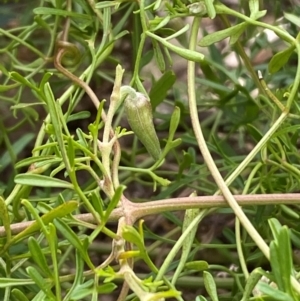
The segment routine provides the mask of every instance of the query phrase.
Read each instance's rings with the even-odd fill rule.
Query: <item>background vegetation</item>
[[[0,300],[120,300],[278,300],[291,301],[300,299],[299,268],[300,220],[299,121],[300,40],[298,32],[300,27],[299,8],[296,2],[238,1],[193,1],[177,0],[136,1],[51,0],[1,4],[0,59]]]

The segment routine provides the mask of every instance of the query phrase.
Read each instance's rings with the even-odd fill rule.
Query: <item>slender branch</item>
[[[269,259],[269,249],[263,238],[259,234],[255,228],[249,220],[243,211],[239,206],[219,171],[212,157],[207,145],[204,137],[202,131],[198,115],[195,90],[195,61],[188,61],[188,74],[187,78],[188,82],[188,90],[189,102],[190,114],[193,128],[198,145],[203,157],[206,164],[221,192],[224,196],[228,202],[228,203],[248,233],[266,257]],[[196,51],[197,35],[198,31],[200,22],[199,18],[195,18],[193,22],[191,33],[189,49],[193,51]]]
[[[202,209],[209,208],[213,208],[228,207],[228,204],[223,196],[214,195],[216,196],[207,196],[187,197],[173,198],[162,200],[152,201],[144,203],[134,203],[127,200],[126,205],[126,214],[130,214],[132,219],[135,221],[145,216],[159,214],[168,211],[177,211],[198,208]],[[240,206],[274,205],[286,204],[300,205],[300,193],[296,193],[294,194],[291,193],[287,194],[266,194],[244,195],[235,195],[234,197]],[[11,230],[14,235],[22,231],[31,225],[35,221],[27,221],[25,222],[11,224]],[[92,224],[96,222],[92,214],[88,213],[75,215],[72,217],[83,222]],[[114,222],[119,220],[124,214],[123,209],[119,207],[113,210],[107,222]],[[0,229],[0,237],[6,236],[6,235],[3,225]]]

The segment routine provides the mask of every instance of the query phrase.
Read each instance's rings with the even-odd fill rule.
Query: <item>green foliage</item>
[[[239,1],[230,8],[225,1],[202,0],[110,1],[60,0],[2,4],[0,18],[0,300],[36,301],[103,300],[107,295],[116,300],[197,300],[201,301],[252,300],[291,300],[300,300],[299,268],[300,260],[295,249],[300,247],[299,211],[300,199],[299,130],[300,108],[298,103],[300,78],[299,7],[282,4],[281,10],[265,1]],[[267,49],[272,54],[266,59],[260,59]],[[268,41],[270,31],[276,37],[276,41]],[[235,63],[228,60],[231,53],[236,56]]]

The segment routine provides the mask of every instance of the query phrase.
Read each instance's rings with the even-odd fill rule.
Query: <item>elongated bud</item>
[[[132,130],[145,147],[149,154],[156,160],[158,160],[161,154],[161,150],[159,141],[154,127],[153,120],[152,109],[150,101],[145,95],[136,91],[130,87],[130,91],[128,93],[122,86],[121,90],[121,94],[127,92],[127,95],[125,99],[125,111],[128,122]]]

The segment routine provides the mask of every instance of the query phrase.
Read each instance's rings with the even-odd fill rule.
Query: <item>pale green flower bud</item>
[[[156,160],[158,160],[161,154],[161,150],[159,141],[154,127],[152,109],[150,101],[144,94],[137,92],[130,87],[123,88],[122,86],[121,90],[121,94],[125,94],[127,91],[127,95],[125,99],[125,111],[128,122],[132,130],[145,147],[149,154]],[[130,88],[129,91],[126,89]]]

